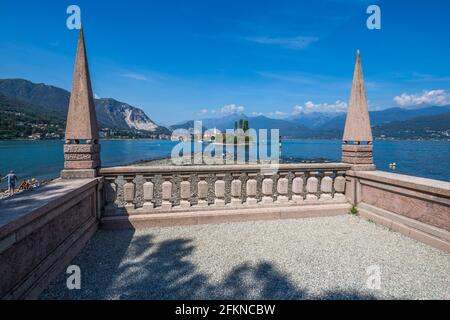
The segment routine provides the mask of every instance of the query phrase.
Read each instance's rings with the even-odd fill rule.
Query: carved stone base
[[[82,169],[78,170],[65,170],[61,171],[61,178],[64,179],[85,179],[96,178],[98,175],[98,170],[96,169]]]
[[[357,171],[371,171],[376,170],[373,159],[373,145],[358,145],[344,144],[342,147],[342,160],[344,163],[353,164],[352,170]]]
[[[143,209],[147,211],[149,210],[153,210],[155,206],[154,205],[152,202],[145,202],[143,206]]]
[[[181,200],[180,203],[180,208],[187,209],[189,209],[191,207],[191,203],[189,201],[185,200]]]
[[[323,194],[320,196],[320,200],[322,201],[326,201],[333,200],[333,198],[331,194]]]
[[[265,196],[263,197],[261,202],[264,204],[270,204],[274,203],[273,197]]]
[[[289,202],[289,198],[286,196],[280,196],[282,195],[278,196],[278,198],[276,202],[278,204],[287,204]]]
[[[173,207],[172,203],[169,201],[163,201],[161,206],[162,210],[171,210]]]
[[[304,202],[304,197],[300,195],[293,195],[292,199],[295,203],[300,204]]]
[[[205,200],[199,200],[197,206],[198,207],[208,207],[208,202]]]
[[[224,199],[215,199],[215,201],[214,205],[217,207],[225,207],[226,204]]]
[[[64,169],[61,173],[61,178],[66,179],[73,179],[94,178],[98,176],[98,170],[101,166],[100,159],[100,145],[96,144],[66,144],[64,147],[64,159],[65,157]]]
[[[235,206],[241,205],[242,203],[241,199],[239,198],[233,198],[232,200],[231,198],[231,202],[230,205]]]

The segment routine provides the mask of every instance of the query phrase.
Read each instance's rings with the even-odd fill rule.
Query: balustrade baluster
[[[150,210],[154,209],[154,185],[151,181],[151,177],[145,177],[145,181],[146,181],[143,186],[144,198],[143,210]]]
[[[134,177],[132,176],[128,176],[126,177],[125,178],[126,182],[124,186],[123,187],[124,198],[125,204],[125,208],[128,210],[134,210],[135,208],[134,199],[135,201],[135,185],[133,182]]]
[[[317,177],[315,177],[319,174],[316,172],[311,172],[307,181],[307,193],[306,200],[309,201],[314,201],[318,200],[317,194],[319,189],[319,181]]]
[[[185,209],[189,209],[191,206],[190,197],[191,199],[191,189],[190,176],[188,175],[183,175],[181,178],[182,180],[180,184],[180,207]]]
[[[225,205],[225,188],[226,184],[224,180],[225,176],[225,174],[217,174],[216,177],[217,177],[217,181],[215,183],[215,203],[214,201],[215,206],[220,207],[226,206]]]
[[[277,202],[279,204],[285,204],[289,202],[288,195],[288,193],[289,181],[287,177],[288,173],[283,172],[279,174],[280,178],[278,179],[277,186],[277,191],[278,195]]]
[[[321,191],[320,200],[324,200],[324,201],[328,200],[332,200],[333,183],[333,179],[329,176],[333,174],[333,172],[324,172],[325,176],[321,179],[321,183],[320,185]]]
[[[344,200],[346,199],[345,195],[346,183],[346,179],[344,176],[345,172],[338,172],[334,184],[334,191],[335,189],[334,199],[339,200]]]
[[[242,187],[242,183],[240,179],[240,174],[236,173],[232,174],[233,180],[231,183],[231,194],[232,198],[231,201],[231,205],[234,206],[241,205],[242,203],[241,197]]]
[[[272,175],[270,174],[265,174],[265,178],[262,183],[262,192],[263,196],[262,201],[263,204],[272,204],[273,202],[273,182]]]
[[[246,184],[246,192],[247,196],[246,203],[248,205],[257,205],[258,201],[256,197],[257,197],[257,179],[256,181],[257,174],[255,173],[252,173],[248,174],[249,179]]]
[[[200,180],[198,184],[198,206],[201,207],[207,207],[208,205],[207,199],[208,193],[208,184],[206,180],[206,178],[209,176],[205,175],[199,175],[199,178]]]
[[[299,172],[295,173],[295,177],[292,183],[292,189],[293,195],[292,199],[295,203],[299,204],[303,202],[304,202],[304,184],[305,182],[304,177],[304,173],[297,173]]]
[[[164,210],[171,210],[173,206],[172,202],[171,202],[173,186],[172,179],[172,175],[167,175],[163,176],[164,181],[162,184],[162,204],[161,208]]]

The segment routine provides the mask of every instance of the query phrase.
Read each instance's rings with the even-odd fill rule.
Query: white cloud
[[[286,48],[300,50],[307,48],[311,44],[320,40],[317,37],[299,36],[296,37],[277,38],[263,37],[247,38],[247,40],[255,43],[273,45],[278,45],[282,46]]]
[[[127,78],[140,81],[148,81],[148,78],[145,76],[140,74],[134,73],[125,73],[127,74],[123,74],[120,76]]]
[[[394,100],[399,106],[407,108],[417,108],[431,106],[445,106],[450,105],[450,94],[443,90],[425,90],[420,94],[409,94],[403,93],[402,95],[394,97]]]
[[[95,93],[94,94],[94,98],[97,99],[101,99],[101,97]]]
[[[342,113],[346,112],[348,107],[347,103],[338,100],[334,103],[331,104],[325,103],[316,104],[310,101],[307,102],[303,105],[299,105],[295,106],[293,111],[293,115],[305,114],[317,112],[322,113]]]
[[[231,105],[227,105],[220,109],[220,113],[224,115],[228,115],[236,113],[242,113],[246,110],[245,109],[243,106],[239,106],[235,104],[229,104]]]
[[[210,111],[207,109],[203,109],[199,112],[202,114],[203,114],[203,115],[208,113]]]

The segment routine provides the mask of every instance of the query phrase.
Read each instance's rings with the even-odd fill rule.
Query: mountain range
[[[0,80],[0,139],[27,137],[37,133],[52,138],[59,138],[63,137],[70,96],[70,92],[60,88],[44,84],[36,84],[26,80],[18,79]],[[262,129],[279,129],[282,137],[287,138],[338,139],[342,137],[346,117],[345,113],[323,113],[316,112],[299,114],[285,119],[274,119],[264,116],[258,116],[250,117],[244,114],[233,114],[217,118],[202,119],[203,130],[216,128],[222,131],[234,128],[235,122],[244,119],[249,121],[250,127],[257,130]],[[450,139],[450,106],[445,107],[430,107],[414,109],[391,108],[379,111],[369,112],[375,138],[426,139]],[[109,98],[95,99],[97,118],[101,130],[110,136],[151,138],[157,135],[167,135],[178,129],[192,129],[194,125],[194,120],[186,121],[166,128],[157,124],[148,117],[144,111],[129,104]]]
[[[70,98],[70,92],[60,88],[44,84],[36,84],[26,80],[20,79],[6,79],[0,81],[0,112],[4,113],[9,111],[9,118],[11,118],[11,110],[14,110],[17,116],[21,115],[21,119],[19,122],[23,123],[32,119],[44,122],[55,123],[64,126],[67,115]],[[115,100],[111,98],[95,99],[96,111],[99,128],[123,132],[145,132],[153,134],[171,134],[167,128],[158,125],[147,116],[143,110],[132,106],[126,103]],[[28,124],[42,127],[43,124],[32,123]],[[2,129],[5,130],[5,124]]]
[[[438,107],[435,106],[418,109],[413,109],[391,108],[379,111],[374,111],[370,112],[371,122],[375,137],[380,138],[423,139],[450,139],[450,121],[446,121],[450,116],[450,106]],[[250,117],[244,114],[235,114],[229,115],[219,118],[209,118],[201,120],[203,127],[209,129],[216,128],[221,131],[234,128],[234,123],[241,119],[248,120],[252,129],[279,129],[281,135],[285,138],[306,138],[329,139],[339,139],[342,137],[346,118],[346,113],[304,113],[285,119],[272,119],[264,116]],[[180,129],[192,129],[194,121],[190,120],[170,127],[171,130]]]

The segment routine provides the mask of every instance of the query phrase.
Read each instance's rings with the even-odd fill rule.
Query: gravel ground
[[[224,224],[216,225],[152,229],[141,231],[99,231],[83,252],[72,263],[81,267],[82,276],[82,290],[70,292],[66,287],[66,273],[61,274],[42,295],[42,299],[278,299],[450,299],[450,255],[422,244],[385,228],[353,216],[338,216],[340,217]],[[367,289],[367,269],[372,266],[378,266],[381,273],[381,290]]]

